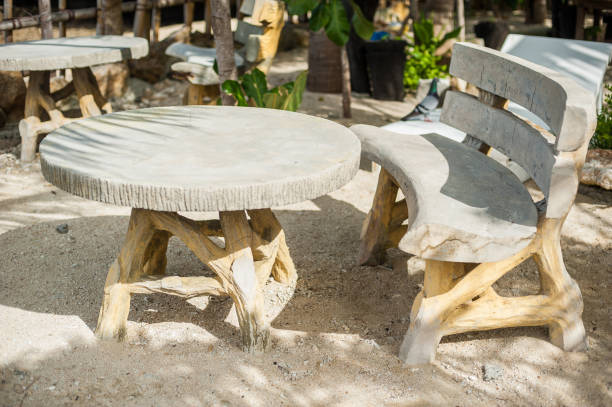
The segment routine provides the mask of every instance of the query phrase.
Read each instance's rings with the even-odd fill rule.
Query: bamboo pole
[[[66,26],[65,22],[59,22],[58,26],[59,28],[59,37],[66,37]],[[61,11],[66,9],[66,0],[58,0],[58,9]],[[53,21],[53,17],[52,15],[52,19]]]
[[[75,20],[91,19],[96,18],[97,12],[95,7],[90,8],[78,9],[73,10],[67,9],[52,13],[51,15],[53,23],[64,22]],[[8,19],[0,22],[0,31],[9,31],[22,28],[32,27],[40,25],[40,16],[38,15]],[[136,1],[130,1],[122,4],[122,12],[132,12],[136,8]]]
[[[50,0],[38,0],[39,14],[40,25],[41,31],[41,37],[44,39],[49,39],[53,38],[53,29],[52,24],[51,9]]]
[[[3,5],[3,19],[12,19],[13,17],[13,1],[11,0],[4,0]],[[13,41],[12,34],[12,30],[11,30],[4,32],[4,43],[9,43]]]
[[[52,23],[59,23],[76,20],[97,19],[102,19],[102,14],[97,12],[98,6],[89,8],[75,9],[65,9],[50,13]],[[11,32],[12,30],[37,26],[41,25],[41,16],[37,15],[12,18],[8,18],[6,13],[4,20],[0,21],[0,31],[6,31]],[[157,4],[159,8],[164,8],[172,6],[181,5],[190,1],[188,0],[158,0]],[[122,13],[137,11],[137,1],[123,1],[121,7]],[[12,6],[13,0],[4,0],[5,9],[8,9],[7,4]],[[144,0],[144,9],[150,9],[149,0]],[[99,10],[102,10],[101,0],[96,0],[100,2]],[[205,0],[190,0],[194,2],[202,2]],[[96,25],[102,27],[101,23]]]

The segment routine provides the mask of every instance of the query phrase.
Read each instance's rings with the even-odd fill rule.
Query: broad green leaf
[[[322,0],[317,7],[313,11],[309,23],[309,27],[311,31],[316,32],[325,27],[329,23],[330,17],[330,12],[327,3]]]
[[[302,15],[307,13],[307,12],[312,10],[318,5],[319,1],[317,0],[287,0],[287,10],[290,15]]]
[[[439,45],[441,45],[446,41],[453,38],[457,38],[459,35],[462,28],[463,27],[458,27],[452,31],[445,34],[439,42]]]
[[[352,0],[351,0],[351,4],[353,8],[352,24],[355,31],[362,39],[366,40],[370,39],[374,31],[374,27],[373,23],[364,16],[362,11],[358,5]]]
[[[341,2],[341,0],[330,0],[329,5],[328,3],[330,19],[328,23],[324,28],[328,38],[338,46],[344,46],[347,42],[349,38],[350,26],[344,7]]]
[[[282,106],[284,102],[287,97],[287,95],[282,95],[279,93],[268,93],[263,96],[264,103],[264,107],[269,108],[276,109],[280,109]]]
[[[217,59],[215,58],[213,65],[213,70],[217,75],[219,74],[218,67]]]
[[[248,106],[244,92],[242,88],[238,82],[234,80],[225,80],[222,85],[222,89],[228,94],[234,97],[237,101],[239,106]]]
[[[433,21],[429,19],[423,18],[414,24],[414,28],[415,38],[417,45],[430,45],[434,40],[434,32]]]
[[[307,76],[309,71],[304,71],[298,75],[294,82],[292,89],[287,98],[282,105],[282,109],[295,112],[300,106],[302,101],[302,97],[306,84]]]
[[[288,82],[282,85],[281,86],[286,89],[288,93],[291,93],[293,90],[294,86],[294,82],[292,81],[293,82]]]
[[[271,93],[280,94],[280,89],[277,85],[277,87],[275,87],[271,89],[269,89],[267,93]]]
[[[267,90],[267,83],[265,74],[261,71],[256,68],[249,74],[245,74],[243,77],[242,83],[245,92],[248,97],[254,102],[257,107],[264,107],[263,97]]]

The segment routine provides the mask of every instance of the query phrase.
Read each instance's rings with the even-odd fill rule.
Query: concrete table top
[[[21,71],[25,70],[38,71],[46,71],[60,69],[80,68],[144,57],[148,54],[148,42],[142,38],[106,35],[108,36],[95,36],[51,39],[16,43],[0,45],[0,70],[11,71]]]
[[[298,113],[269,109],[215,106],[181,106],[142,109],[115,113],[72,122],[50,133],[40,145],[42,171],[47,180],[66,191],[85,198],[125,206],[164,211],[220,211],[268,208],[312,199],[337,189],[350,181],[357,171],[360,157],[360,142],[350,130],[339,124],[323,119]]]

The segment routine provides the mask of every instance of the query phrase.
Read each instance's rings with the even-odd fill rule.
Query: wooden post
[[[144,38],[148,40],[150,39],[150,26],[151,22],[150,11],[150,5],[148,0],[137,0],[134,22],[134,26],[133,30],[134,36]]]
[[[161,9],[158,4],[156,0],[153,0],[151,7],[151,15],[152,37],[152,42],[159,42],[159,32],[161,24]]]
[[[208,37],[212,35],[212,15],[211,4],[211,0],[205,0],[205,33]]]
[[[103,0],[96,0],[96,35],[103,35],[104,31],[103,24],[104,15],[103,17]]]
[[[187,0],[184,5],[184,23],[186,27],[188,27],[189,32],[191,32],[194,18],[194,4],[193,0]]]
[[[4,0],[3,5],[4,19],[8,19],[13,18],[13,1],[11,0]],[[9,43],[13,41],[12,36],[12,30],[9,30],[4,32],[4,41],[5,43]]]
[[[44,39],[49,39],[53,38],[53,33],[51,13],[51,9],[50,0],[38,0],[39,13],[40,17],[41,37]]]

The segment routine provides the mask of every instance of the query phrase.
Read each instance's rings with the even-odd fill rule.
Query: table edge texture
[[[246,185],[238,185],[226,188],[211,189],[201,186],[143,185],[98,178],[85,174],[67,170],[51,163],[41,153],[40,158],[42,172],[46,180],[61,189],[74,195],[91,200],[121,206],[161,211],[182,212],[224,211],[251,209],[262,209],[287,205],[314,199],[334,191],[350,182],[359,170],[361,147],[359,140],[348,128],[336,123],[354,137],[354,142],[347,153],[348,158],[328,167],[324,170],[307,176],[290,177],[282,180]]]

